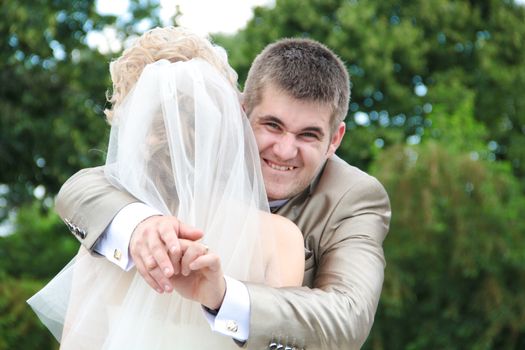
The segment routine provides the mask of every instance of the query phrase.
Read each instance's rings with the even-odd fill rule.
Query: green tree
[[[73,1],[26,1],[3,1],[0,13],[0,35],[3,39],[0,44],[0,159],[3,168],[0,174],[0,221],[7,215],[7,208],[14,208],[33,199],[33,191],[38,185],[51,197],[71,174],[81,168],[100,164],[104,161],[108,128],[104,120],[105,92],[110,88],[108,64],[110,57],[87,45],[86,39],[88,32],[99,30],[110,25],[115,27],[120,38],[144,29],[136,25],[147,19],[146,25],[153,26],[159,24],[156,2],[130,1],[131,16],[127,19],[99,15],[95,10],[95,2],[87,0]]]
[[[11,277],[19,279],[27,278],[32,279],[46,280],[60,271],[74,255],[78,251],[79,245],[75,238],[68,231],[67,227],[53,211],[43,209],[46,207],[37,202],[19,208],[14,225],[14,232],[6,236],[0,236],[0,270]]]
[[[51,334],[41,323],[35,314],[26,303],[26,300],[34,294],[66,265],[78,250],[79,244],[54,212],[48,210],[44,210],[45,206],[37,203],[20,207],[14,223],[14,233],[0,238],[0,349],[51,349],[58,348],[58,344]]]
[[[525,302],[520,293],[525,287],[525,223],[521,220],[525,199],[508,163],[491,161],[490,153],[484,151],[483,139],[486,131],[482,124],[474,120],[472,99],[467,99],[456,113],[448,116],[439,112],[430,113],[433,126],[422,143],[414,146],[399,145],[382,152],[374,163],[373,171],[386,187],[391,199],[393,215],[389,237],[385,243],[385,252],[388,263],[382,298],[372,333],[367,343],[368,349],[516,349],[525,347]]]
[[[0,271],[0,350],[25,349],[58,349],[58,343],[30,309],[25,301],[43,286],[42,282],[29,279],[16,279],[8,276]]]

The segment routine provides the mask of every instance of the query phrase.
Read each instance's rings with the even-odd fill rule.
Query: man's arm
[[[109,183],[105,176],[103,167],[96,167],[81,170],[68,179],[61,188],[56,198],[55,209],[58,214],[66,224],[70,230],[86,249],[92,252],[94,245],[118,212],[127,205],[138,201],[136,198],[125,192],[120,191]]]
[[[251,322],[247,347],[256,349],[265,348],[271,343],[315,349],[359,349],[365,341],[372,326],[382,287],[385,263],[382,244],[387,233],[390,219],[390,207],[387,195],[382,186],[375,180],[354,186],[345,194],[330,216],[323,234],[317,238],[319,247],[317,269],[312,288],[305,287],[276,289],[256,284],[247,284],[250,297]]]
[[[92,252],[98,240],[121,209],[133,203],[139,202],[133,196],[116,188],[109,183],[105,176],[103,167],[98,167],[81,170],[71,177],[62,187],[56,199],[56,211],[72,232],[86,248]],[[172,275],[179,273],[180,249],[178,237],[193,240],[202,238],[203,232],[193,228],[179,221],[175,216],[151,216],[138,224],[134,229],[131,238],[129,249],[131,257],[139,272],[149,285],[160,293],[164,291],[170,292],[174,289],[169,279]]]

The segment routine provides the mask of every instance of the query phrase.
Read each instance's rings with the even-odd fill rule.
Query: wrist
[[[226,283],[224,277],[221,277],[220,281],[218,284],[219,287],[214,294],[210,299],[201,303],[210,313],[218,312],[223,303],[226,292]]]

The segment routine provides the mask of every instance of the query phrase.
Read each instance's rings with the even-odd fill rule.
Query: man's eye
[[[309,132],[305,132],[300,134],[300,137],[306,140],[312,140],[310,141],[318,140],[320,139],[318,135],[314,133]]]
[[[268,128],[276,130],[280,130],[280,128],[279,124],[278,124],[274,122],[268,122],[264,124],[268,127]]]

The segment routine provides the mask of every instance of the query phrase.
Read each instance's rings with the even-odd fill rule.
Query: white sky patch
[[[175,12],[176,5],[179,5],[182,15],[179,19],[179,24],[188,28],[201,35],[205,35],[211,33],[224,33],[231,34],[242,28],[253,15],[253,8],[257,6],[269,6],[274,4],[275,0],[223,0],[219,1],[215,0],[161,0],[161,18],[166,22]]]
[[[44,186],[42,185],[38,185],[33,191],[33,193],[34,197],[38,199],[42,199],[45,195],[46,194],[46,190]]]
[[[357,125],[364,126],[369,125],[370,121],[369,115],[361,111],[359,111],[354,114],[354,119]]]
[[[175,13],[177,4],[182,14],[177,21],[179,25],[186,27],[200,35],[205,36],[211,33],[217,33],[232,34],[244,27],[253,15],[253,8],[257,6],[273,6],[276,0],[175,0],[160,0],[160,16],[163,23],[168,24]],[[87,34],[87,42],[90,47],[97,47],[102,53],[115,52],[119,52],[122,48],[122,44],[117,38],[115,29],[107,27],[102,31],[94,31]],[[109,15],[124,16],[128,15],[129,0],[97,0],[96,4],[98,13]]]
[[[120,15],[126,12],[129,4],[129,0],[97,0],[96,4],[97,10],[100,14],[113,15]]]
[[[86,38],[88,46],[92,47],[97,47],[99,51],[103,53],[114,52],[119,52],[122,48],[122,44],[118,38],[116,32],[115,28],[110,27],[106,27],[101,31],[93,31],[89,32]]]
[[[414,91],[417,96],[422,97],[426,95],[428,91],[428,88],[423,84],[417,84],[414,89]]]

